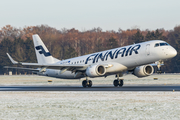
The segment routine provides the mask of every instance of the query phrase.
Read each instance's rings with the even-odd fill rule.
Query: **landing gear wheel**
[[[115,88],[116,87],[119,85],[119,80],[114,80],[113,85],[114,83]]]
[[[122,87],[124,83],[122,78],[121,80],[120,78],[119,82],[120,82],[119,86]]]
[[[87,80],[83,80],[82,82],[82,86],[85,88],[87,85]]]
[[[116,74],[117,79],[115,79],[113,83],[116,88],[118,86],[121,87],[124,85],[123,79],[120,79],[118,78],[123,76],[123,74],[121,73],[117,73],[119,74]]]
[[[163,72],[159,70],[158,69],[157,74],[161,74]]]
[[[119,87],[118,86],[122,87],[124,84],[123,79],[117,80],[118,79],[114,80],[113,84],[114,84],[115,87]]]
[[[82,82],[82,86],[85,88],[86,87],[92,87],[92,81],[90,80],[83,80]]]
[[[92,81],[90,80],[88,80],[88,85],[86,86],[91,87],[92,85]]]

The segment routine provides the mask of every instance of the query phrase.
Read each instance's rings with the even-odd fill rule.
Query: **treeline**
[[[114,31],[104,31],[100,28],[94,28],[90,30],[83,31],[79,31],[73,28],[69,29],[64,28],[60,30],[58,30],[47,25],[34,26],[30,26],[22,28],[18,28],[7,25],[0,30],[0,72],[1,74],[5,72],[2,66],[12,65],[6,54],[8,52],[15,60],[19,61],[32,62],[36,62],[36,58],[33,44],[32,39],[32,34],[38,34],[44,42],[47,47],[52,55],[57,58],[62,60],[63,59],[71,58],[72,57],[79,56],[99,51],[108,50],[106,49],[114,48],[144,41],[147,41],[156,39],[160,39],[166,41],[171,45],[176,48],[179,53],[180,49],[180,26],[176,26],[173,30],[168,31],[163,29],[158,29],[154,31],[150,30],[146,30],[142,31],[138,29],[129,29],[125,30],[119,29],[118,32]],[[179,54],[177,56],[170,60],[162,67],[163,71],[168,72],[180,72],[179,69],[180,62],[179,58]]]

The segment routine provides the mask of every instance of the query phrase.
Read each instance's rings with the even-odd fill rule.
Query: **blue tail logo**
[[[46,52],[42,46],[41,45],[39,46],[34,47],[37,49],[35,50],[40,50],[40,49],[42,50],[38,52],[41,54],[44,54],[45,57],[51,56],[50,52]]]

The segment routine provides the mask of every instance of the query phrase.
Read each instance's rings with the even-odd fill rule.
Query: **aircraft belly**
[[[72,73],[71,71],[67,71],[61,74],[58,74],[57,77],[58,78],[71,79],[78,79],[84,77],[81,75],[77,77],[75,77],[75,73]]]
[[[72,71],[67,71],[61,74],[58,74],[58,77],[61,78],[67,78],[71,79],[75,77],[73,76],[76,75],[70,72]]]
[[[75,73],[73,73],[70,71],[66,71],[62,73],[61,74],[60,70],[48,69],[47,68],[46,72],[42,73],[42,75],[46,76],[59,78],[66,79],[78,79],[83,77],[85,76],[81,75],[75,76]]]

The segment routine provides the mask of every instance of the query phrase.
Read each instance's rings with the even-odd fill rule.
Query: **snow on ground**
[[[61,79],[48,77],[44,76],[28,75],[14,75],[10,76],[6,75],[1,75],[0,78],[0,85],[69,85],[71,86],[72,84],[81,86],[82,82],[83,79],[77,79],[73,80],[69,79]],[[129,75],[124,75],[122,78],[124,79],[124,83],[125,85],[132,84],[142,84],[146,85],[151,84],[180,84],[180,74],[162,74],[160,75],[156,74],[146,77],[141,78],[137,78],[136,76],[127,74]],[[109,76],[106,78],[102,77],[96,78],[88,78],[93,81],[93,85],[113,85],[113,81],[115,78],[114,74],[113,76]],[[48,83],[48,80],[52,80],[53,81],[52,83]],[[158,78],[158,80],[154,80],[154,78]]]
[[[146,119],[149,120],[155,119],[160,120],[180,120],[180,92],[129,92],[98,92],[94,91],[90,92],[85,91],[79,92],[56,92],[58,91],[50,92],[6,92],[2,91],[4,92],[0,92],[0,120],[12,120],[16,119],[21,120],[38,120],[36,119],[45,120],[80,120],[91,119],[96,120],[103,119],[119,120],[123,119],[127,120],[131,119],[136,120],[142,120]],[[69,81],[53,78],[44,77],[40,76],[0,76],[0,86],[7,85],[71,85],[81,85],[81,81],[77,80],[69,80]],[[180,84],[180,74],[170,74],[168,75],[153,75],[149,77],[139,79],[131,75],[124,76],[125,84],[129,85],[134,84],[176,84]],[[94,85],[112,85],[113,80],[115,76],[111,76],[106,78],[98,78],[92,79]],[[54,82],[50,84],[46,81],[51,80]],[[153,80],[153,78],[158,78],[158,80]]]
[[[180,92],[0,92],[0,120],[14,119],[23,120],[28,119],[35,120],[33,119],[52,120],[79,120],[91,119],[95,120],[104,119],[120,120],[123,119],[127,120],[131,119],[136,120],[144,120],[146,119],[153,120],[157,119],[162,120],[162,119],[169,120],[180,120]]]

